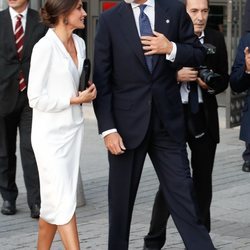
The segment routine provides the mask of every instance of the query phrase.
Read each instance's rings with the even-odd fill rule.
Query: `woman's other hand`
[[[76,97],[72,97],[70,100],[70,104],[77,104],[88,103],[92,101],[96,98],[97,92],[95,85],[95,84],[90,82],[89,86],[86,90],[82,91],[80,91],[78,96]]]

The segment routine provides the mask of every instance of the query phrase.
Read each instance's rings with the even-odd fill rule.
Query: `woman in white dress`
[[[39,222],[38,245],[39,250],[50,249],[56,231],[58,230],[65,249],[80,249],[75,215],[76,203],[76,192],[78,176],[83,130],[83,117],[81,103],[91,102],[96,96],[96,90],[95,86],[92,82],[87,89],[78,93],[80,75],[85,57],[85,43],[81,38],[71,32],[76,29],[84,28],[84,20],[87,14],[83,9],[81,0],[47,0],[41,11],[41,15],[44,23],[50,27],[46,35],[35,45],[32,55],[29,79],[28,96],[30,105],[33,109],[32,134],[32,144],[35,154],[38,166],[41,189],[41,209]]]

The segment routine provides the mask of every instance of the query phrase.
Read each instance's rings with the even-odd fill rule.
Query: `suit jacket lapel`
[[[155,1],[155,31],[156,31],[163,34],[167,37],[168,37],[168,28],[170,24],[167,23],[168,17],[167,9],[164,9],[160,3],[162,1],[158,0],[160,1]],[[159,55],[154,55],[153,58],[153,71],[158,62],[160,57]],[[165,1],[167,0],[163,0]]]
[[[14,32],[12,24],[11,15],[10,17],[9,9],[6,9],[4,15],[5,25],[4,27],[6,38],[9,39],[9,42],[11,46],[13,49],[13,51],[15,51],[17,57],[16,43],[15,40]]]
[[[32,35],[32,31],[37,22],[37,21],[33,19],[33,17],[30,12],[30,9],[28,9],[27,15],[27,19],[26,23],[24,39],[23,56],[22,60],[24,58],[25,58],[26,51],[28,47],[29,43],[29,39]]]
[[[209,43],[213,44],[213,40],[214,40],[212,36],[211,36],[209,31],[206,29],[205,28],[204,35],[204,43]]]
[[[140,61],[148,71],[148,68],[146,64],[145,57],[143,51],[142,46],[138,32],[135,21],[133,11],[130,4],[127,4],[123,2],[120,4],[121,8],[119,12],[120,18],[118,21],[119,22],[117,26],[120,27],[124,35],[124,39],[126,39],[128,43]]]

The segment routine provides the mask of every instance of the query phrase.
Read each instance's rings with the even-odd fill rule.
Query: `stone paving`
[[[241,167],[242,163],[241,154],[244,148],[244,143],[238,140],[239,128],[231,129],[225,129],[224,109],[220,107],[221,133],[221,142],[218,146],[213,175],[213,188],[214,192],[212,206],[212,225],[211,236],[217,249],[226,250],[250,250],[250,174],[241,171]],[[91,105],[85,108],[86,119],[85,126],[85,140],[81,168],[81,174],[83,182],[86,205],[76,209],[81,247],[84,250],[107,250],[108,223],[107,204],[108,165],[106,152],[102,140],[97,133],[96,122],[93,115]],[[26,200],[26,192],[24,186],[22,172],[18,153],[18,161],[17,182],[19,189],[19,195],[17,201],[17,214],[13,216],[5,216],[0,213],[0,250],[12,250],[21,249],[23,250],[36,249],[37,229],[37,220],[30,218],[29,211]],[[150,162],[147,158],[144,168],[134,210],[131,229],[130,244],[130,250],[142,249],[144,236],[147,232],[149,224],[153,200],[158,187],[158,180]],[[169,249],[174,250],[185,249],[182,241],[171,219],[168,224],[167,237],[167,242],[163,250]],[[51,250],[59,250],[64,249],[57,234],[52,246]]]

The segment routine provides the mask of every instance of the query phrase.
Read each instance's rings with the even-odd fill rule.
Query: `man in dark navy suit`
[[[241,38],[238,48],[236,58],[233,65],[232,70],[230,77],[230,85],[233,91],[238,93],[245,92],[247,93],[243,110],[243,115],[241,120],[240,135],[241,140],[245,141],[246,145],[246,149],[243,154],[244,163],[242,169],[242,170],[246,172],[250,172],[250,32],[249,32]]]
[[[185,133],[184,118],[179,88],[176,78],[176,70],[184,65],[192,67],[202,64],[204,57],[203,49],[194,33],[192,23],[186,12],[184,5],[178,1],[166,0],[126,0],[113,9],[103,13],[100,17],[95,43],[94,79],[98,93],[94,106],[100,133],[104,137],[104,141],[108,151],[110,169],[109,174],[109,250],[127,250],[129,245],[129,236],[132,213],[138,187],[145,158],[148,152],[162,187],[163,194],[178,230],[187,248],[194,250],[209,250],[214,248],[208,233],[198,216],[198,211],[194,196],[192,179],[190,173],[185,142]]]
[[[197,69],[184,67],[177,72],[177,78],[180,84],[180,89],[185,117],[187,135],[186,139],[191,152],[191,160],[192,175],[202,221],[209,233],[211,226],[210,209],[212,198],[212,175],[217,143],[219,143],[218,105],[216,99],[216,94],[220,93],[227,88],[229,79],[228,72],[228,63],[226,46],[223,34],[216,30],[206,28],[209,11],[209,4],[207,0],[185,0],[186,9],[193,22],[195,34],[199,37],[201,43],[213,45],[216,49],[213,54],[207,55],[205,62],[207,69],[219,74],[221,76],[214,80],[212,85],[208,82],[208,78],[200,76],[201,69]],[[150,226],[148,235],[144,238],[145,244],[145,249],[161,249],[165,243],[166,239],[166,227],[167,221],[170,215],[166,208],[167,206],[164,201],[160,188],[155,198]],[[198,111],[195,113],[192,112],[192,104],[191,93],[192,87],[195,87],[197,92]]]
[[[5,215],[12,215],[16,213],[16,201],[18,194],[18,189],[16,183],[16,147],[17,131],[19,128],[20,150],[25,184],[27,191],[27,198],[32,218],[38,218],[40,211],[40,192],[38,172],[36,162],[31,144],[31,129],[32,111],[28,103],[27,92],[28,78],[31,54],[34,44],[44,35],[46,31],[45,27],[41,24],[38,12],[29,8],[29,0],[16,0],[14,1],[8,0],[8,8],[0,12],[0,191],[4,201],[0,212]]]
[[[246,141],[245,146],[245,150],[243,152],[242,157],[244,162],[243,163],[242,167],[242,171],[246,172],[250,172],[250,143]],[[245,14],[243,20],[243,33],[246,34],[250,32],[250,0],[248,0],[246,1],[245,10]]]

